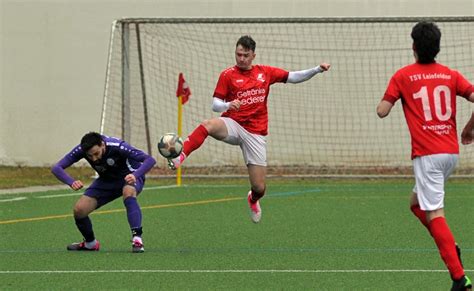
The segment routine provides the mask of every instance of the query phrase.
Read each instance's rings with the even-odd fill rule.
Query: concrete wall
[[[315,0],[158,0],[111,1],[107,0],[83,1],[49,0],[0,0],[0,158],[0,165],[26,164],[31,165],[51,165],[76,144],[84,133],[91,130],[99,130],[110,30],[110,25],[114,19],[125,17],[261,17],[366,16],[449,16],[474,14],[474,0],[468,0],[335,0],[331,1]]]

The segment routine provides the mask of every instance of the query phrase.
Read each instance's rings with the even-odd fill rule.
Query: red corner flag
[[[188,100],[191,94],[190,88],[184,79],[183,75],[181,72],[179,75],[178,85],[177,89],[176,94],[177,97],[181,96],[182,98],[182,104],[184,105]]]

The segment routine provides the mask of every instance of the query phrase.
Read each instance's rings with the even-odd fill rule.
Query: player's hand
[[[124,179],[128,185],[135,185],[136,181],[136,177],[132,174],[128,174]]]
[[[229,103],[229,107],[228,111],[238,111],[241,105],[241,101],[237,99],[234,100]]]
[[[473,132],[472,128],[466,126],[462,132],[461,135],[461,140],[462,144],[467,145],[472,143],[473,139]]]
[[[322,70],[324,71],[328,71],[331,66],[329,63],[322,63],[319,65]]]
[[[84,185],[82,181],[78,180],[74,181],[70,186],[70,188],[76,191],[82,188],[83,188]]]

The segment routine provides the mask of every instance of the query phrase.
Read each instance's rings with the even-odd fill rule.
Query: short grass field
[[[0,194],[0,289],[83,290],[119,289],[124,290],[416,290],[449,290],[451,284],[449,275],[428,232],[409,211],[408,198],[412,188],[413,180],[282,180],[272,179],[268,181],[267,193],[262,202],[263,217],[260,224],[254,224],[249,220],[246,198],[249,183],[245,180],[185,180],[182,187],[174,187],[171,180],[150,181],[139,197],[143,218],[145,253],[137,254],[131,253],[130,235],[122,200],[117,200],[91,215],[97,239],[101,242],[101,250],[97,252],[66,252],[66,244],[82,239],[74,224],[70,209],[81,193],[65,190],[34,193]],[[474,276],[474,183],[470,181],[451,180],[447,186],[446,209],[448,222],[463,251],[463,260],[467,275]]]

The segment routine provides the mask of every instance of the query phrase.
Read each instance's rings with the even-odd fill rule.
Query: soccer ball
[[[166,133],[161,137],[157,146],[158,148],[159,153],[164,157],[168,159],[172,159],[177,157],[181,154],[183,147],[183,141],[177,134],[173,133]]]

